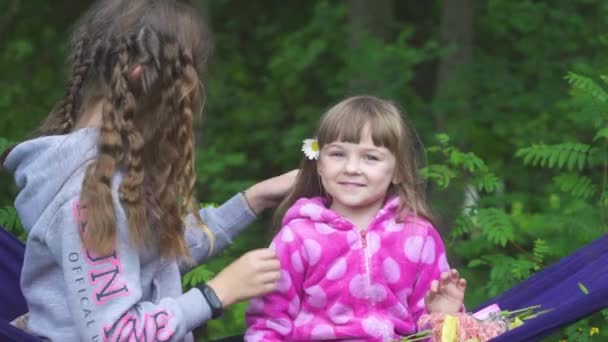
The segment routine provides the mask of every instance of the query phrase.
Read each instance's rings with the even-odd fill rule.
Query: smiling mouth
[[[365,185],[360,183],[350,182],[338,182],[338,184],[345,186],[349,186],[364,187]]]

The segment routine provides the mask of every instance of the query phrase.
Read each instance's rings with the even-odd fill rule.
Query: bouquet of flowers
[[[426,340],[433,342],[482,342],[487,341],[509,330],[514,329],[524,324],[526,320],[532,319],[551,310],[546,310],[538,311],[541,305],[537,305],[514,311],[505,310],[501,310],[498,305],[494,304],[473,314],[464,312],[460,313],[445,314],[439,313],[426,314],[420,317],[418,324],[419,328],[424,329],[417,333],[405,337],[400,341],[405,342],[410,342]]]

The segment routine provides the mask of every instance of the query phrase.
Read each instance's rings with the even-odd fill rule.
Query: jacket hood
[[[97,145],[99,134],[99,128],[84,128],[65,135],[47,136],[33,139],[17,145],[8,155],[4,163],[4,168],[13,173],[15,181],[19,191],[15,201],[15,205],[25,229],[29,232],[48,206],[53,202],[66,182],[73,174],[82,169],[90,162],[94,160],[97,154]]]
[[[328,208],[329,201],[321,197],[314,197],[312,198],[301,198],[292,205],[285,215],[283,222],[283,226],[287,225],[294,220],[306,219],[318,223],[326,223],[337,229],[347,230],[352,228],[352,223],[344,217]],[[400,199],[395,196],[387,199],[372,221],[382,221],[388,215],[392,215],[399,209]]]

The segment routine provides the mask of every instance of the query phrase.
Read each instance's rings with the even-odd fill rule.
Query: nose
[[[346,160],[345,167],[345,172],[351,174],[356,174],[360,172],[360,167],[358,158],[351,157]]]

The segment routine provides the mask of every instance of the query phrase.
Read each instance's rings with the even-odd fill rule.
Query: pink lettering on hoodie
[[[439,279],[441,273],[449,270],[444,245],[438,233],[429,221],[419,217],[409,216],[398,221],[399,198],[395,197],[388,200],[366,229],[360,231],[348,220],[326,208],[321,198],[299,199],[288,211],[283,221],[283,226],[271,243],[281,262],[281,277],[278,284],[278,290],[265,296],[251,300],[246,315],[247,330],[245,336],[245,341],[303,341],[333,339],[345,339],[355,341],[389,341],[415,332],[417,319],[425,312],[424,297],[430,287],[431,280]]]

